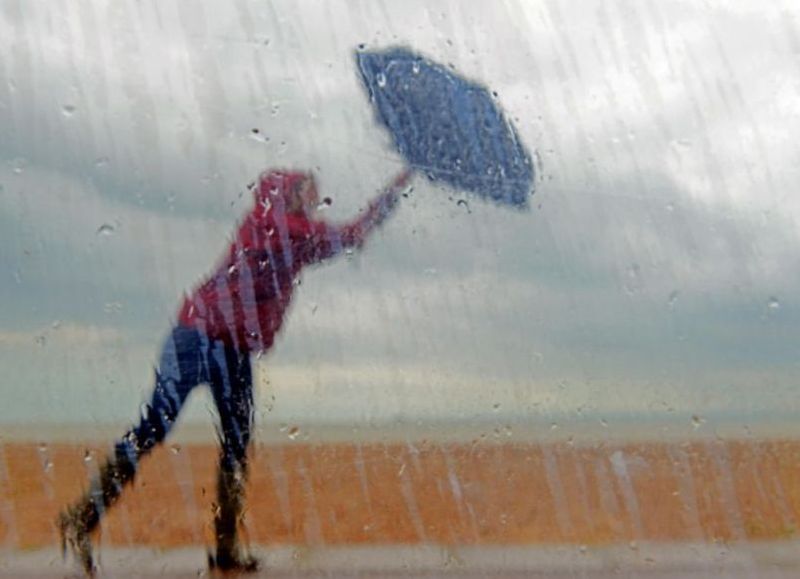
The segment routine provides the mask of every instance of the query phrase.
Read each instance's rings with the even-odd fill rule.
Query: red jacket
[[[177,319],[181,325],[195,327],[211,338],[222,340],[242,351],[255,352],[266,350],[272,345],[291,299],[296,280],[303,266],[317,263],[363,243],[368,233],[387,217],[397,202],[397,191],[391,190],[378,196],[359,217],[349,224],[338,226],[310,219],[303,213],[289,213],[285,210],[286,192],[306,175],[276,171],[261,176],[258,186],[254,188],[255,206],[239,226],[236,236],[215,271],[202,282],[184,301]]]

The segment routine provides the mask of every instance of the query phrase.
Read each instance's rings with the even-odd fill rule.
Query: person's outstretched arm
[[[396,209],[402,189],[408,184],[413,173],[409,168],[398,175],[389,185],[386,190],[371,201],[366,209],[354,220],[343,225],[336,225],[321,221],[311,222],[310,231],[304,234],[306,244],[310,243],[311,247],[307,247],[309,251],[309,261],[318,261],[330,258],[348,249],[360,248],[372,232],[376,230]]]
[[[381,194],[371,201],[365,211],[350,223],[337,228],[344,248],[361,247],[371,233],[375,230],[393,213],[397,206],[400,198],[400,193],[407,184],[412,174],[411,170],[407,169],[398,175]]]

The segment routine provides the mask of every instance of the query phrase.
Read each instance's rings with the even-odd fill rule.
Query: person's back
[[[255,205],[239,226],[235,237],[214,271],[185,300],[178,314],[178,322],[183,325],[201,327],[209,337],[226,341],[241,349],[264,350],[270,347],[291,297],[294,277],[299,273],[301,263],[296,260],[291,241],[286,233],[288,220],[299,218],[287,213],[285,192],[301,179],[302,174],[274,172],[262,177],[254,189]],[[299,219],[308,220],[303,214]]]

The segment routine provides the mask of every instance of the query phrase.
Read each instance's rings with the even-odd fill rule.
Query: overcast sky
[[[0,0],[0,395],[0,422],[124,422],[133,419],[151,387],[152,368],[185,289],[190,289],[215,263],[249,201],[246,184],[270,166],[312,168],[333,204],[327,214],[338,221],[353,215],[403,164],[376,122],[353,67],[353,48],[407,44],[491,87],[537,161],[539,182],[530,213],[514,213],[416,179],[413,194],[360,255],[306,272],[276,348],[258,361],[259,419],[278,422],[504,418],[611,417],[626,413],[666,416],[729,415],[755,420],[797,413],[800,369],[799,291],[800,153],[800,11],[794,1],[729,1],[475,1],[83,2],[66,4]],[[190,417],[205,420],[207,398],[191,401]]]

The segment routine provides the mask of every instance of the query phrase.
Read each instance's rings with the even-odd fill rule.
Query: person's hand
[[[391,184],[391,189],[399,189],[405,187],[410,181],[413,174],[413,169],[409,168],[405,168],[402,172],[395,177]]]

